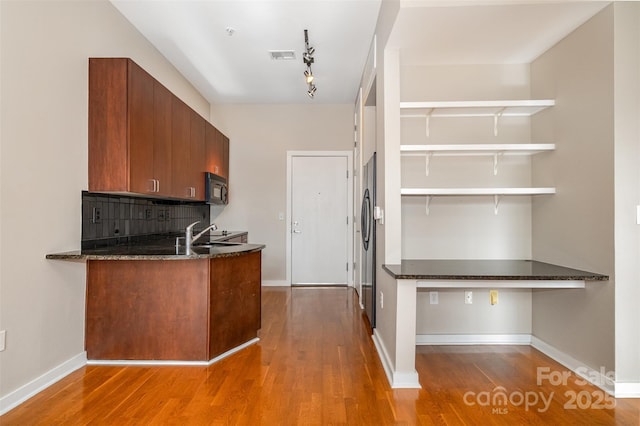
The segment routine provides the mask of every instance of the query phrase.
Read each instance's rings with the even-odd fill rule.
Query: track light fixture
[[[304,71],[306,82],[308,84],[312,83],[314,79],[314,77],[312,73],[310,68],[308,68],[308,69]]]
[[[308,35],[308,30],[304,30],[305,47],[305,51],[302,56],[303,56],[303,61],[306,65],[306,69],[304,72],[305,80],[308,86],[307,95],[313,99],[316,91],[316,87],[313,82],[314,78],[311,67],[311,64],[314,63],[314,59],[313,55],[315,51],[315,48],[309,46]]]
[[[315,94],[316,90],[316,87],[313,83],[309,84],[309,88],[307,92],[307,95],[311,98],[313,98]]]

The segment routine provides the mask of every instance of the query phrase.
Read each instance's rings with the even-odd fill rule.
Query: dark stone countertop
[[[425,260],[402,260],[401,264],[383,265],[383,269],[396,279],[423,280],[573,280],[604,281],[609,280],[608,276],[565,267],[533,260],[462,260],[452,259],[442,260],[429,259]]]
[[[259,244],[235,243],[218,243],[216,236],[212,236],[210,240],[215,245],[207,246],[202,246],[208,242],[199,241],[197,245],[192,248],[191,254],[186,255],[184,244],[176,250],[175,241],[158,241],[128,245],[122,245],[88,249],[59,253],[47,254],[45,258],[55,260],[83,261],[90,260],[178,260],[205,259],[237,256],[247,253],[264,250],[265,245]]]

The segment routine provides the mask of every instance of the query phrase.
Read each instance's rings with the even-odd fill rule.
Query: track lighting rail
[[[315,53],[315,48],[309,45],[308,30],[304,29],[305,50],[302,56],[303,56],[303,61],[306,66],[306,70],[304,71],[305,81],[308,87],[307,94],[310,98],[314,98],[317,89],[314,81],[314,77],[311,66],[314,62],[313,54]]]

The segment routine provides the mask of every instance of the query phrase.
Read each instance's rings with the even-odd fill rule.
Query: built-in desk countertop
[[[460,289],[479,288],[562,289],[571,288],[578,289],[586,287],[586,281],[608,282],[609,276],[574,269],[532,260],[428,260],[403,260],[401,264],[383,265],[383,269],[396,280],[395,294],[392,299],[395,306],[391,311],[395,318],[386,320],[392,327],[374,329],[373,339],[390,382],[393,388],[420,388],[415,362],[417,310],[417,294],[420,289],[456,288]],[[382,294],[379,309],[382,314]],[[384,333],[390,333],[386,342]],[[389,353],[395,354],[394,358],[388,357]],[[387,310],[383,315],[389,315]]]
[[[605,275],[579,270],[533,260],[466,260],[450,259],[446,260],[425,259],[421,260],[402,260],[401,264],[391,265],[383,265],[383,269],[396,279],[409,280],[417,280],[417,288],[571,288],[580,288],[585,286],[585,281],[606,281],[610,278]]]

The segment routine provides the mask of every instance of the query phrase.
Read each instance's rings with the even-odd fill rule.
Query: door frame
[[[292,284],[292,255],[291,251],[292,247],[291,241],[292,221],[292,169],[294,157],[345,157],[347,161],[347,168],[348,174],[347,183],[347,211],[349,215],[349,220],[347,232],[347,261],[349,266],[349,270],[347,274],[348,286],[353,287],[353,232],[354,220],[350,213],[353,212],[353,172],[352,168],[353,162],[353,155],[352,151],[344,150],[346,151],[287,151],[286,190],[286,225],[285,229],[286,235],[286,282],[290,287]]]

